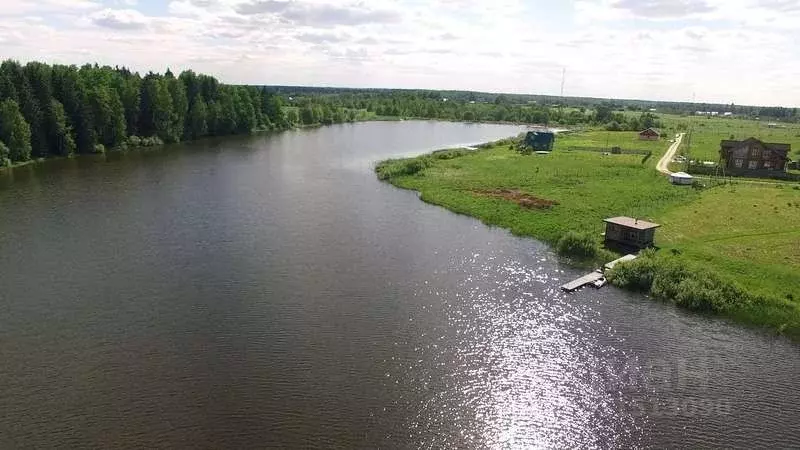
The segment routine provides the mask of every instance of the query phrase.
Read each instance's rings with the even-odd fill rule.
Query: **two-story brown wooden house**
[[[765,143],[753,137],[742,141],[728,140],[721,141],[720,160],[727,174],[733,175],[755,177],[781,177],[786,176],[789,159],[788,155],[791,149],[790,144],[772,143]]]

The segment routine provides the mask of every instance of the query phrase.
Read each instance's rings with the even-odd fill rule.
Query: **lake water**
[[[611,287],[565,295],[557,287],[583,272],[561,265],[546,246],[419,201],[416,194],[378,182],[371,170],[375,161],[391,156],[417,153],[456,144],[472,144],[518,133],[519,127],[425,122],[379,122],[335,126],[264,136],[204,142],[160,150],[54,162],[0,177],[0,448],[84,447],[101,448],[415,448],[800,447],[800,348],[779,338],[688,313]]]

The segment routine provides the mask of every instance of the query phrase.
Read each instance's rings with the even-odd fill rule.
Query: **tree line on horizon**
[[[750,118],[763,117],[795,122],[800,121],[800,109],[792,107],[745,105],[699,102],[689,102],[637,99],[624,99],[544,95],[538,94],[510,94],[493,92],[409,89],[363,88],[296,86],[269,86],[270,90],[288,96],[319,96],[346,95],[383,96],[394,94],[427,97],[443,97],[455,102],[500,103],[521,105],[534,103],[554,107],[594,109],[600,106],[606,106],[615,111],[646,112],[656,109],[658,113],[685,115],[692,115],[699,111],[716,111],[720,113],[730,112],[738,116]]]
[[[556,123],[570,126],[582,124],[609,125],[610,129],[638,129],[658,125],[657,117],[647,112],[638,117],[615,113],[609,105],[597,105],[589,111],[585,107],[564,109],[531,101],[524,101],[524,96],[500,94],[492,98],[456,91],[348,90],[227,85],[210,76],[187,70],[176,76],[169,69],[163,74],[149,72],[143,76],[126,68],[92,65],[50,65],[38,62],[24,64],[11,60],[0,63],[0,167],[46,157],[99,153],[112,149],[122,149],[188,141],[206,137],[244,134],[262,130],[283,130],[298,126],[339,123],[385,117],[451,120],[474,122],[503,122],[544,125]]]

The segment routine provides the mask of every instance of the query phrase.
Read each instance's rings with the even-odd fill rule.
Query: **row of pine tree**
[[[222,85],[213,77],[186,71],[176,77],[168,70],[164,75],[151,73],[143,77],[126,69],[86,65],[82,67],[46,64],[34,62],[23,65],[9,59],[0,65],[0,166],[51,156],[69,156],[76,153],[99,153],[112,148],[176,142],[204,137],[248,133],[255,130],[284,129],[292,125],[287,118],[280,97],[261,87]]]

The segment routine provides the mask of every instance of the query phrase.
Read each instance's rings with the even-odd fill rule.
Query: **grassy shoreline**
[[[578,248],[583,255],[578,264],[606,259],[611,255],[601,248],[602,218],[617,215],[629,215],[665,224],[657,237],[658,253],[648,254],[638,263],[622,267],[608,277],[616,286],[648,293],[653,297],[693,311],[721,316],[742,324],[767,329],[800,342],[800,250],[791,244],[800,236],[800,228],[793,217],[800,214],[800,191],[787,186],[734,185],[713,187],[704,190],[672,186],[653,169],[658,156],[646,159],[639,155],[606,155],[596,151],[597,136],[579,136],[563,138],[559,148],[571,148],[546,155],[523,156],[509,148],[509,142],[494,143],[476,151],[450,150],[409,158],[383,161],[376,166],[377,177],[398,187],[419,192],[421,200],[476,218],[489,225],[506,228],[516,235],[533,237],[555,247]],[[751,202],[758,215],[741,208],[741,201]],[[559,242],[569,233],[571,242]],[[660,155],[669,144],[662,141]]]

